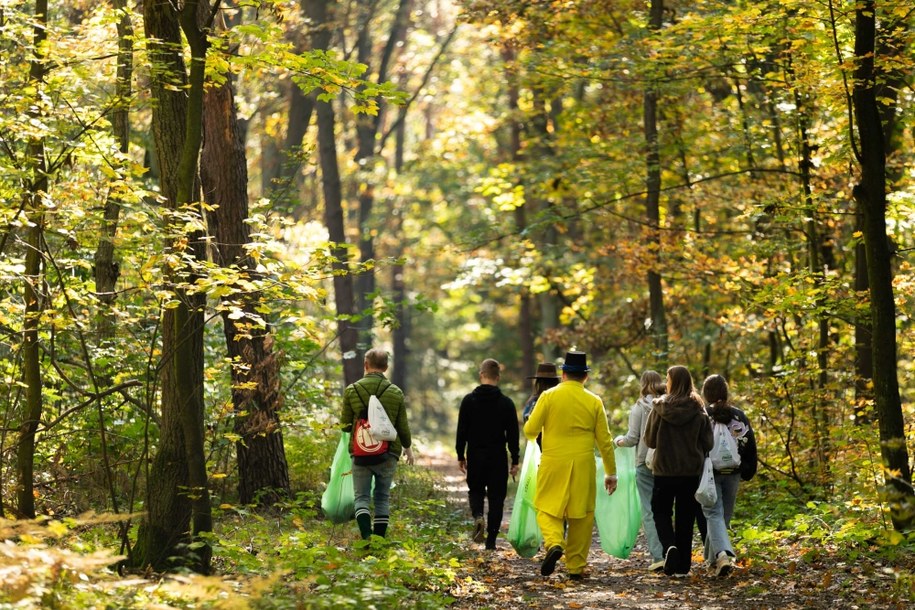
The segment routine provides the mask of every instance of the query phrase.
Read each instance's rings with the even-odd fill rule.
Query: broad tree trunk
[[[176,306],[163,312],[162,336],[163,350],[160,443],[149,473],[146,521],[141,526],[132,563],[161,570],[175,567],[175,557],[184,566],[203,573],[209,572],[211,548],[199,535],[213,530],[204,449],[203,351],[204,296],[187,292],[182,282],[193,281],[193,269],[179,269],[191,279],[174,274]],[[202,113],[205,58],[207,50],[206,35],[198,20],[198,1],[188,0],[178,12],[173,4],[144,0],[144,19],[152,63],[158,67],[151,84],[154,98],[152,127],[155,139],[165,205],[172,209],[199,210],[198,160],[202,135]],[[165,245],[166,249],[177,254],[186,249],[197,260],[204,260],[204,236],[195,231]],[[181,32],[189,43],[191,60],[190,73],[186,73],[182,53]]]
[[[856,201],[862,212],[870,296],[874,375],[874,393],[890,514],[895,528],[900,531],[911,527],[915,518],[913,489],[897,373],[896,312],[892,281],[891,253],[886,228],[886,164],[884,135],[875,83],[875,53],[877,29],[875,0],[864,0],[856,6],[855,33],[855,55],[858,62],[854,77],[853,106],[860,146],[859,160],[861,168],[860,181],[854,189]]]
[[[256,310],[260,301],[256,295],[246,295],[239,286],[239,294],[225,297],[222,317],[227,349],[232,362],[232,394],[239,482],[239,499],[241,503],[268,506],[289,495],[290,483],[278,412],[282,405],[278,356],[273,350],[274,338]],[[246,156],[238,124],[233,87],[230,79],[224,85],[208,87],[204,99],[204,144],[201,157],[201,178],[206,200],[217,206],[209,216],[209,225],[215,237],[217,262],[224,267],[238,269],[247,276],[255,275],[254,266],[243,246],[249,242],[247,189],[248,181]],[[232,306],[245,313],[242,317],[232,315]]]
[[[658,95],[655,83],[649,83],[643,98],[643,115],[646,146],[646,218],[650,232],[649,239],[658,246],[655,252],[660,252],[660,199],[661,177],[660,157],[658,137]],[[669,353],[669,340],[663,292],[662,278],[658,270],[660,263],[656,261],[647,277],[651,326],[649,333],[653,340],[656,366],[661,370],[666,369]],[[663,0],[651,0],[649,30],[654,31],[660,30],[662,24]]]

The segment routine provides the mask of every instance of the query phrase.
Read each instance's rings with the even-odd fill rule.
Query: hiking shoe
[[[486,533],[485,530],[485,523],[483,517],[476,517],[472,537],[473,542],[477,542],[478,543],[483,541]]]
[[[691,575],[690,574],[689,572],[682,573],[684,572],[673,573],[672,576],[674,578],[687,578]]]
[[[677,571],[680,558],[677,547],[672,546],[667,549],[663,566],[663,570],[666,575],[674,575]]]
[[[657,572],[663,570],[665,564],[665,560],[661,559],[663,560],[654,561],[648,566],[649,571],[653,572]]]
[[[722,550],[718,555],[715,562],[715,575],[718,577],[725,577],[734,569],[734,558]]]
[[[557,545],[555,545],[548,550],[542,562],[540,571],[542,576],[548,576],[554,572],[556,564],[563,554],[563,548]]]

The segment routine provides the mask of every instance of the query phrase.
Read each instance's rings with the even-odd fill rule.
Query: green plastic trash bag
[[[539,465],[541,454],[539,445],[534,440],[527,443],[520,473],[518,488],[514,499],[507,537],[508,541],[520,556],[527,558],[532,557],[538,552],[543,540],[541,532],[536,520],[536,510],[534,506],[534,499],[536,491],[537,470]]]
[[[349,448],[351,436],[350,432],[342,432],[330,470],[330,478],[326,489],[322,496],[321,507],[326,516],[334,523],[344,523],[354,518],[354,494],[352,474],[352,459],[349,452]]]
[[[641,524],[641,508],[636,484],[635,457],[635,447],[615,447],[615,456],[618,482],[616,491],[609,496],[604,488],[604,472],[602,460],[597,456],[597,490],[595,510],[595,519],[598,529],[601,547],[605,552],[612,556],[625,559],[629,556],[634,546]]]

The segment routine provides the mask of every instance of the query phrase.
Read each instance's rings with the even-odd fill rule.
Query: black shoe
[[[499,532],[489,532],[486,538],[485,547],[486,550],[496,550],[496,540]]]
[[[672,575],[676,573],[679,568],[679,553],[677,547],[671,545],[668,549],[665,555],[665,560],[663,570],[666,575]]]
[[[587,576],[583,573],[570,573],[568,576],[571,581],[583,581],[586,577]]]
[[[557,545],[555,545],[548,550],[542,562],[540,571],[542,576],[548,576],[554,572],[556,564],[563,554],[563,548]]]

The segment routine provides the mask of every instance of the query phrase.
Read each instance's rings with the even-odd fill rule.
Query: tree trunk
[[[643,98],[644,127],[646,146],[646,218],[650,232],[649,238],[656,246],[655,252],[660,253],[660,199],[661,175],[657,113],[658,95],[655,83],[649,83]],[[656,366],[660,369],[666,369],[669,352],[669,340],[661,274],[657,271],[660,262],[656,261],[647,276],[651,326],[649,333],[653,340]],[[661,30],[664,0],[651,0],[649,29],[653,31]]]
[[[174,275],[176,306],[163,312],[162,339],[163,352],[160,443],[149,473],[146,521],[141,525],[133,563],[161,570],[174,567],[176,558],[185,566],[202,573],[209,572],[211,548],[199,535],[213,530],[204,449],[203,350],[203,318],[205,302],[203,295],[188,293],[183,282],[193,282],[194,270],[184,268]],[[152,123],[161,175],[161,188],[168,207],[189,212],[200,207],[191,205],[198,200],[197,166],[202,134],[202,115],[206,36],[199,26],[197,0],[189,0],[178,13],[173,4],[144,0],[144,21],[149,42],[151,63],[158,67],[151,84],[154,98]],[[194,232],[165,246],[177,254],[189,248],[194,258],[201,260],[205,257],[203,235]],[[181,41],[182,30],[190,47],[191,63],[189,76],[185,71]]]
[[[121,13],[117,24],[118,38],[118,57],[115,90],[116,94],[115,109],[112,114],[112,132],[118,144],[119,152],[126,157],[129,151],[129,118],[133,68],[133,29],[130,15],[127,11],[127,0],[115,0],[115,7]],[[100,303],[106,308],[112,305],[116,297],[115,289],[119,274],[119,266],[115,259],[113,241],[117,233],[121,204],[117,199],[109,198],[105,203],[101,234],[94,258],[95,288]],[[97,332],[100,343],[106,341],[113,335],[115,323],[107,311],[102,311],[99,316]]]
[[[17,509],[20,516],[31,518],[36,517],[33,474],[37,428],[43,411],[41,360],[39,331],[40,317],[44,301],[42,294],[44,279],[42,256],[45,219],[42,200],[49,187],[45,158],[45,143],[43,138],[32,138],[28,145],[28,161],[31,174],[28,180],[28,190],[25,195],[24,209],[28,211],[29,226],[26,230],[26,251],[24,275],[24,296],[25,308],[23,325],[22,374],[25,387],[25,399],[20,420],[17,453]],[[35,8],[35,25],[33,29],[33,54],[30,60],[29,82],[36,97],[42,93],[47,68],[43,56],[47,33],[48,0],[37,0]],[[30,107],[29,116],[34,121],[40,121],[39,103]]]
[[[272,349],[274,341],[269,328],[256,311],[260,301],[256,295],[246,295],[239,286],[239,294],[224,297],[222,317],[227,349],[232,362],[232,399],[235,416],[234,429],[239,438],[236,442],[240,502],[247,505],[256,501],[260,506],[269,506],[289,495],[290,483],[278,412],[282,405],[280,390],[279,359]],[[231,78],[224,85],[207,87],[204,101],[204,144],[201,157],[201,178],[206,200],[217,206],[209,216],[209,225],[215,237],[218,265],[237,269],[247,277],[257,273],[243,246],[249,242],[247,189],[248,181],[246,156],[238,124]],[[241,318],[232,314],[237,308],[245,314]]]
[[[358,116],[356,121],[357,149],[354,159],[356,166],[360,168],[358,190],[358,220],[360,261],[364,263],[376,259],[375,235],[381,222],[373,216],[375,187],[374,163],[378,150],[377,137],[385,109],[384,101],[379,99],[379,110],[375,116],[364,114]],[[356,311],[359,315],[360,347],[372,346],[374,333],[373,296],[377,290],[374,266],[370,265],[359,273],[355,280],[356,296]],[[379,63],[376,79],[377,84],[388,80],[388,72],[396,48],[405,41],[413,0],[400,0]],[[365,18],[361,27],[357,47],[357,62],[371,67],[374,54],[374,42],[372,36],[371,14],[375,9],[375,0],[360,0]]]
[[[865,0],[857,4],[855,24],[855,53],[857,61],[853,92],[853,106],[860,146],[861,177],[854,191],[857,204],[861,208],[864,221],[864,236],[869,282],[874,373],[874,391],[886,485],[887,498],[894,527],[898,530],[906,530],[915,520],[913,488],[905,435],[905,427],[897,375],[896,311],[892,283],[891,253],[886,232],[886,164],[884,134],[875,84],[876,9],[874,0]]]
[[[325,223],[332,243],[331,252],[334,274],[333,281],[338,327],[338,339],[342,355],[345,386],[354,382],[362,376],[363,368],[357,352],[358,333],[351,320],[354,314],[354,292],[345,232],[342,190],[336,147],[336,123],[334,109],[330,102],[317,101],[316,105],[319,163],[321,170],[325,209]],[[331,19],[331,13],[336,7],[335,1],[305,0],[306,10],[314,25],[312,40],[314,50],[325,50],[329,48],[333,25]]]

